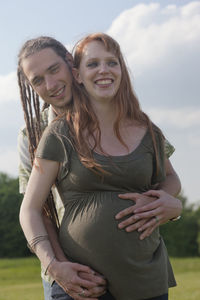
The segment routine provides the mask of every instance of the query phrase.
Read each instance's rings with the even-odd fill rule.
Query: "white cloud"
[[[198,134],[192,133],[190,134],[188,138],[189,142],[191,146],[197,148],[195,149],[199,148],[200,150],[200,132],[196,133]]]
[[[3,76],[4,75],[0,75],[0,102],[10,101],[19,99],[19,91],[17,83],[17,79],[16,72],[12,72],[7,75]]]
[[[158,3],[144,4],[137,5],[130,9],[123,12],[115,19],[107,32],[116,39],[119,43],[125,56],[134,79],[134,86],[137,94],[143,106],[148,108],[150,106],[173,108],[188,106],[199,107],[199,103],[200,93],[199,89],[200,67],[200,61],[199,57],[200,49],[200,2],[192,2],[184,6],[171,5],[163,7]]]
[[[166,137],[175,147],[176,151],[172,157],[173,165],[175,169],[181,178],[183,189],[191,202],[199,201],[199,193],[198,189],[199,179],[199,168],[200,162],[199,158],[200,144],[200,92],[199,88],[200,68],[200,61],[199,57],[200,49],[200,1],[196,1],[182,6],[172,5],[161,6],[158,2],[149,4],[139,4],[130,9],[123,12],[113,21],[107,33],[114,37],[119,43],[124,54],[134,80],[133,84],[143,109],[148,113],[151,118],[163,131]]]
[[[192,2],[182,7],[171,5],[162,8],[159,3],[145,4],[141,4],[136,6],[131,9],[125,11],[115,19],[108,31],[108,33],[118,40],[134,71],[135,75],[140,74],[149,67],[154,66],[163,62],[170,56],[182,55],[188,47],[188,51],[200,42],[200,2]]]
[[[147,111],[149,115],[155,123],[162,125],[169,126],[167,125],[173,126],[179,129],[188,129],[194,126],[199,126],[200,128],[200,108],[197,110],[193,108],[187,107],[180,109],[160,109],[154,108]]]
[[[75,43],[76,42],[65,45],[66,48],[71,54]]]
[[[12,175],[17,176],[18,164],[18,155],[17,150],[13,150],[13,149],[6,147],[2,147],[4,148],[0,148],[0,172],[4,172],[9,174]]]

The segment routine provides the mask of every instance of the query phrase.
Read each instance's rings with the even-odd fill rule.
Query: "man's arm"
[[[53,223],[50,218],[43,213],[43,220],[48,236],[52,247],[55,255],[57,259],[57,260],[62,261],[68,261],[68,260],[65,255],[61,247],[59,242],[58,237],[57,231]]]
[[[118,224],[119,229],[124,229],[128,232],[133,232],[131,231],[137,230],[141,232],[140,239],[143,239],[148,236],[153,232],[155,228],[162,224],[166,223],[168,220],[172,219],[180,214],[182,210],[182,204],[180,200],[174,197],[180,192],[181,187],[180,180],[178,176],[172,166],[169,160],[167,157],[165,162],[166,168],[166,178],[164,182],[155,186],[158,190],[152,190],[147,192],[143,194],[135,193],[130,193],[119,195],[120,198],[125,200],[129,199],[134,201],[135,205],[131,206],[128,208],[120,212],[116,215],[116,219],[119,220],[131,214],[131,216],[126,219]]]
[[[162,190],[175,197],[180,193],[181,189],[181,184],[180,180],[171,163],[169,159],[166,159],[165,161],[166,177],[165,181],[156,185],[154,189],[158,190]]]
[[[20,129],[18,136],[17,143],[18,152],[19,162],[18,170],[19,174],[19,191],[22,195],[23,194],[25,193],[28,182],[32,168],[30,156],[28,143],[28,139],[26,135],[25,128],[24,129]]]

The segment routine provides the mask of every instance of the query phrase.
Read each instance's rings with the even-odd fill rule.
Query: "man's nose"
[[[50,90],[54,89],[54,88],[56,84],[56,83],[53,77],[51,76],[47,76],[45,79],[46,89],[50,91]]]

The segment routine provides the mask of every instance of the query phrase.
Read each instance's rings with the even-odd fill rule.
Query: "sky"
[[[34,38],[41,35],[46,35],[54,37],[70,48],[74,43],[87,34],[99,31],[107,33],[116,39],[119,43],[127,63],[134,89],[139,99],[142,108],[161,129],[166,137],[177,149],[170,159],[182,182],[182,191],[192,205],[200,205],[200,193],[198,189],[200,182],[200,82],[200,1],[173,0],[165,1],[103,0],[99,1],[91,0],[58,0],[28,1],[22,0],[14,1],[13,0],[1,1],[0,8],[0,133],[0,171],[16,177],[18,173],[17,135],[20,128],[24,123],[16,77],[17,61],[17,56],[20,48],[27,39]]]

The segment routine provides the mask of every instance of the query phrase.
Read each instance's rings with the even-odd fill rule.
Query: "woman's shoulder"
[[[155,134],[163,135],[162,131],[156,124],[152,122],[152,128]]]
[[[66,146],[66,142],[64,141],[68,141],[68,137],[67,132],[68,128],[65,119],[61,118],[54,120],[45,130],[44,133],[43,133],[37,148],[36,156],[42,158],[53,160],[62,161],[64,160],[66,149],[65,151]]]
[[[52,135],[65,135],[69,133],[69,129],[66,119],[64,117],[60,117],[58,118],[57,118],[51,122],[45,130],[46,134],[47,136],[47,134]]]

